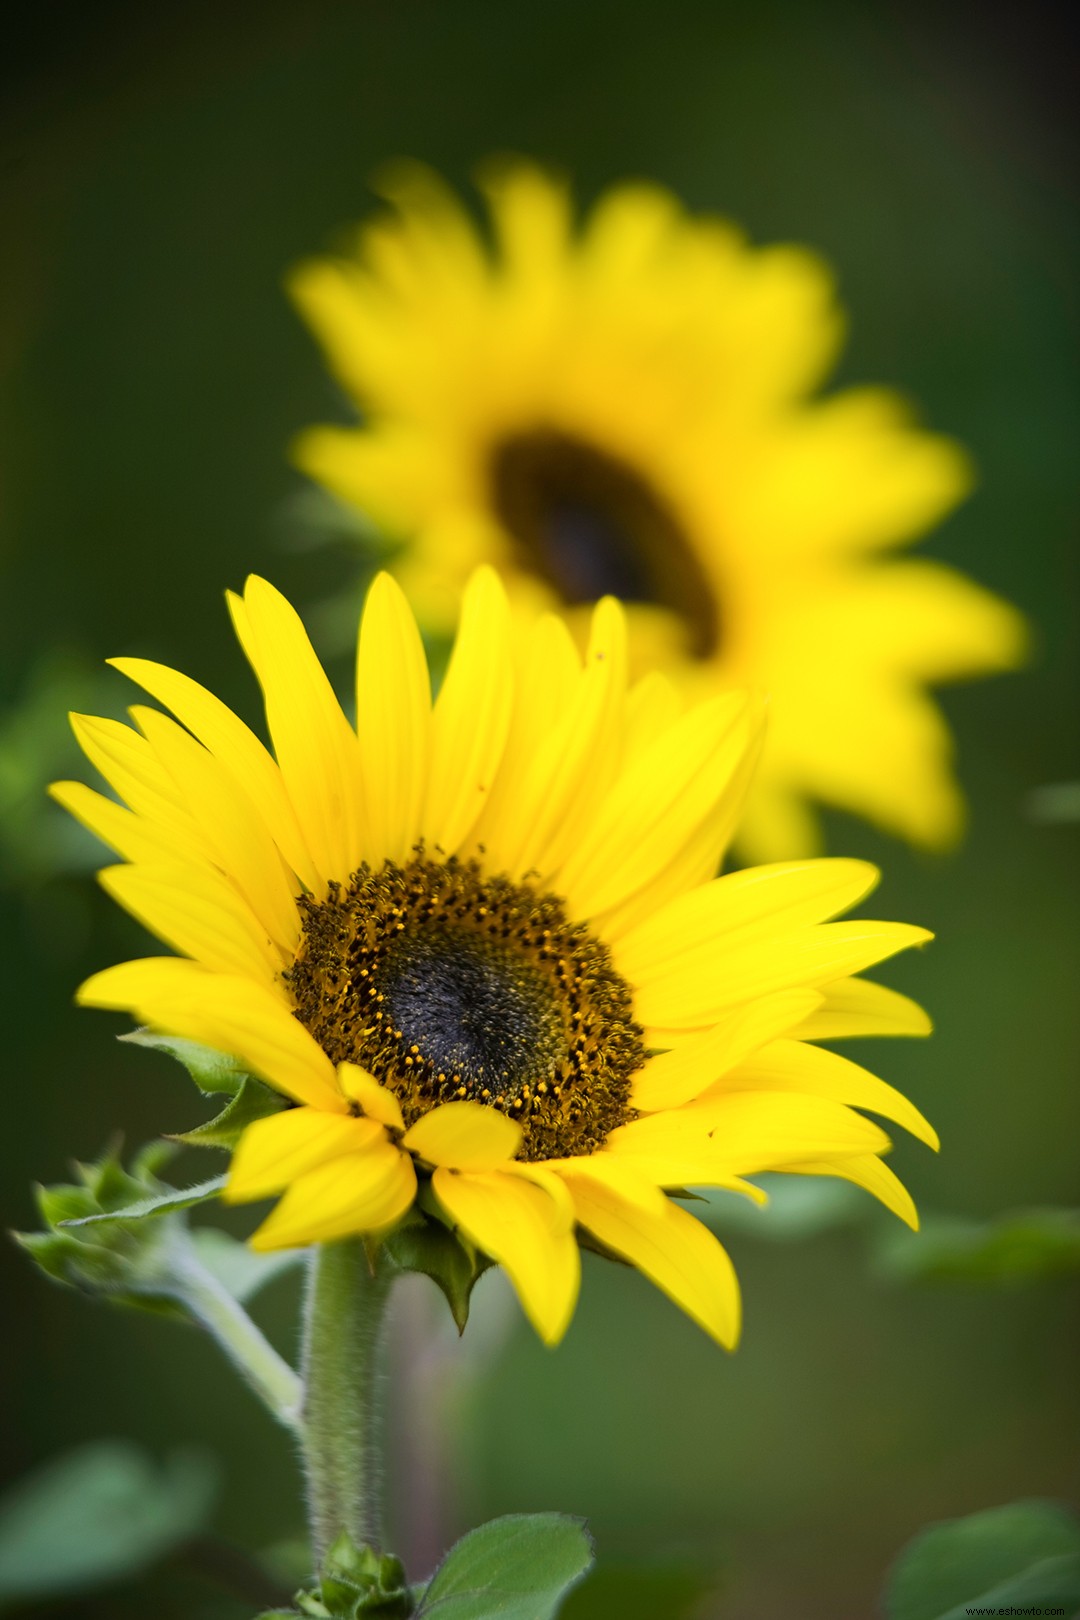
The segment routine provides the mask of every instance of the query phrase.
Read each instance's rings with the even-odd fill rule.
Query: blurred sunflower
[[[860,1183],[914,1225],[912,1200],[881,1158],[889,1138],[856,1108],[893,1118],[933,1145],[934,1133],[907,1099],[861,1068],[807,1041],[848,1034],[926,1032],[925,1014],[905,998],[853,975],[929,935],[900,923],[825,921],[860,899],[878,874],[858,860],[803,861],[713,877],[737,817],[756,753],[758,713],[743,695],[719,695],[686,710],[663,675],[628,685],[624,611],[609,597],[596,606],[584,661],[562,621],[544,614],[522,635],[492,569],[472,577],[447,675],[434,707],[420,634],[399,587],[383,574],[370,591],[358,641],[356,730],[347,722],[293,608],[261,578],[230,600],[236,631],[262,687],[276,760],[228,708],[187,676],[138,658],[113,661],[175,715],[135,706],[135,729],[111,720],[73,717],[82,748],[128,807],[73,781],[55,785],[54,796],[126,859],[101,874],[107,891],[185,957],[146,958],[103,970],[81,988],[82,1003],[131,1011],[144,1024],[231,1053],[296,1104],[247,1128],[234,1157],[228,1194],[239,1201],[285,1192],[253,1241],[264,1249],[387,1230],[416,1200],[505,1267],[540,1335],[555,1342],[568,1323],[579,1285],[578,1234],[636,1265],[721,1343],[738,1337],[738,1284],[719,1241],[666,1192],[693,1183],[757,1193],[743,1178],[764,1169],[830,1175]]]
[[[687,217],[673,197],[652,185],[623,185],[605,194],[577,235],[565,186],[522,162],[494,168],[485,179],[494,245],[489,249],[454,196],[428,171],[412,164],[391,171],[384,188],[392,207],[363,226],[346,257],[303,264],[291,278],[292,293],[363,416],[358,428],[316,427],[300,437],[295,454],[302,469],[409,545],[396,569],[426,624],[446,624],[471,569],[484,560],[499,567],[514,600],[572,608],[611,593],[628,602],[634,668],[684,665],[693,681],[764,691],[773,699],[768,742],[739,843],[755,859],[814,852],[818,839],[810,799],[844,807],[924,846],[946,846],[959,835],[964,807],[951,770],[951,738],[926,684],[1014,666],[1023,657],[1024,624],[1011,608],[942,564],[880,560],[936,523],[970,488],[970,465],[956,444],[915,429],[898,397],[877,388],[811,398],[835,360],[844,328],[826,266],[794,246],[752,250],[730,224]]]

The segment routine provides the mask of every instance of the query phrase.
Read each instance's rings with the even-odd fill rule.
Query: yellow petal
[[[514,704],[503,756],[484,809],[474,825],[468,844],[470,852],[483,852],[490,870],[511,871],[523,833],[524,782],[540,749],[572,705],[581,674],[582,661],[565,622],[551,614],[543,614],[523,631],[517,653]]]
[[[197,1002],[202,990],[216,976],[199,963],[171,956],[143,958],[111,966],[92,975],[81,985],[76,995],[77,1004],[112,1010],[123,1010],[138,1015],[138,1009],[151,998],[186,996]]]
[[[381,1084],[370,1074],[355,1064],[344,1062],[338,1065],[338,1081],[344,1095],[359,1104],[367,1118],[377,1121],[382,1125],[391,1129],[404,1130],[404,1125],[400,1105],[392,1092]]]
[[[755,1049],[793,1029],[821,1003],[821,996],[813,991],[793,990],[759,998],[729,1013],[713,1027],[648,1060],[632,1081],[631,1102],[636,1109],[648,1112],[677,1107],[691,1100]]]
[[[580,1263],[576,1240],[565,1229],[559,1207],[546,1191],[523,1177],[492,1171],[459,1172],[440,1167],[433,1175],[433,1190],[451,1219],[472,1243],[504,1267],[532,1324],[545,1343],[554,1344],[563,1336],[575,1306],[580,1280]]]
[[[159,938],[220,973],[245,975],[272,986],[283,964],[243,900],[221,874],[208,866],[166,867],[117,866],[103,870],[98,877],[106,891]]]
[[[823,986],[821,1005],[808,1015],[804,1022],[790,1031],[792,1038],[803,1040],[832,1040],[851,1037],[905,1035],[910,1036],[928,1036],[933,1030],[932,1021],[922,1007],[909,997],[875,982],[857,978],[847,978]]]
[[[716,817],[747,748],[745,725],[747,698],[728,692],[696,706],[630,764],[603,801],[586,832],[560,870],[559,884],[578,915],[594,916],[617,905],[650,883],[698,830]]]
[[[412,613],[399,586],[387,573],[380,573],[372,585],[367,598],[359,638],[356,669],[357,727],[366,819],[367,857],[374,865],[387,858],[400,863],[408,858],[419,835],[427,773],[431,722],[430,680],[424,648]]]
[[[862,1067],[833,1052],[791,1039],[775,1040],[738,1064],[695,1100],[694,1109],[708,1110],[715,1100],[741,1091],[788,1092],[817,1096],[876,1113],[904,1126],[907,1130],[936,1151],[940,1145],[937,1133],[916,1107],[904,1095]]]
[[[627,1159],[620,1158],[612,1153],[602,1152],[556,1161],[549,1161],[549,1166],[569,1188],[572,1195],[578,1182],[582,1180],[593,1183],[616,1194],[622,1199],[654,1213],[661,1214],[668,1203],[665,1196],[658,1185]]]
[[[205,841],[178,793],[174,782],[156,758],[146,740],[130,727],[116,721],[72,714],[71,723],[79,744],[88,758],[132,810],[168,835],[176,858],[200,861],[208,858],[209,852]]]
[[[626,696],[627,636],[625,614],[613,598],[604,598],[594,609],[586,658],[575,694],[558,723],[549,732],[524,774],[514,810],[517,837],[507,858],[511,872],[537,871],[554,874],[577,843],[617,771],[622,735],[622,717]]]
[[[403,1140],[403,1146],[431,1164],[460,1170],[481,1170],[493,1168],[512,1158],[521,1145],[522,1127],[497,1110],[474,1101],[463,1100],[444,1104],[421,1117],[409,1130]]]
[[[878,869],[864,861],[836,858],[762,866],[728,874],[674,900],[619,941],[618,954],[622,972],[639,984],[677,970],[692,971],[702,953],[767,940],[775,942],[810,925],[819,924],[856,904],[878,882]]]
[[[111,664],[161,702],[215,757],[245,791],[286,861],[305,887],[315,893],[321,882],[286,792],[279,767],[255,734],[218,698],[189,677],[160,664],[137,658],[110,659]]]
[[[882,1152],[890,1145],[887,1135],[863,1116],[835,1102],[811,1096],[756,1092],[735,1094],[711,1100],[708,1109],[699,1106],[647,1116],[615,1130],[607,1137],[606,1151],[625,1158],[660,1185],[721,1185],[726,1177],[747,1175],[807,1159]]]
[[[644,1208],[613,1189],[579,1176],[572,1186],[579,1221],[604,1244],[635,1266],[720,1344],[733,1349],[740,1333],[740,1299],[738,1282],[729,1257],[713,1234],[692,1216],[667,1199],[662,1212]]]
[[[933,937],[930,931],[910,925],[866,920],[825,924],[769,940],[756,940],[744,947],[719,938],[713,951],[702,948],[692,966],[685,961],[670,972],[658,965],[646,985],[636,981],[635,1009],[639,1021],[654,1028],[700,1027],[717,1019],[726,1007],[797,985],[816,987],[853,973],[912,946],[924,944]],[[616,965],[623,969],[616,951]]]
[[[142,966],[139,962],[125,962],[126,973],[118,981],[100,973],[80,989],[79,1000],[102,1006],[101,996],[129,986],[140,993],[138,1000],[126,1003],[141,1022],[170,1035],[180,1035],[236,1057],[260,1078],[295,1100],[338,1113],[345,1111],[345,1099],[336,1087],[334,1065],[274,991],[245,978],[199,972],[198,977],[184,978],[160,972],[160,961],[151,972],[130,972]]]
[[[383,1231],[399,1219],[410,1206],[416,1194],[416,1179],[411,1160],[383,1138],[361,1152],[338,1157],[306,1173],[291,1185],[285,1195],[251,1239],[252,1248],[262,1251],[330,1241],[352,1235]]]
[[[51,797],[93,833],[126,860],[151,864],[168,863],[176,859],[175,843],[162,828],[80,782],[64,781],[51,784],[48,790]]]
[[[450,662],[433,714],[431,764],[427,803],[423,818],[424,842],[449,855],[463,844],[484,807],[503,754],[513,701],[509,611],[503,587],[493,569],[483,567],[474,574],[464,594],[460,626]]]
[[[293,953],[301,932],[295,896],[299,889],[295,876],[286,871],[280,852],[244,790],[214,756],[175,721],[155,710],[136,705],[130,712],[173,781],[180,796],[201,829],[214,862],[238,888],[266,932],[286,953]]]
[[[372,1120],[362,1120],[312,1107],[296,1107],[254,1122],[246,1128],[233,1154],[225,1194],[226,1202],[246,1202],[276,1193],[320,1165],[347,1154],[358,1154],[385,1137],[382,1127]]]
[[[797,1163],[784,1166],[784,1173],[831,1176],[847,1180],[865,1189],[914,1230],[919,1228],[918,1214],[911,1196],[890,1167],[876,1155],[847,1157],[833,1161]]]
[[[287,791],[319,872],[324,879],[346,880],[360,863],[362,852],[361,786],[358,744],[295,610],[270,584],[254,575],[247,580],[243,600],[229,596],[235,626],[263,690],[269,729]]]

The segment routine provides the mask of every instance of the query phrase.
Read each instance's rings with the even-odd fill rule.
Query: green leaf
[[[306,1251],[295,1249],[259,1253],[218,1228],[202,1227],[191,1232],[191,1241],[198,1259],[240,1304],[245,1304],[264,1288],[281,1276],[297,1268],[303,1261]]]
[[[188,1131],[177,1135],[175,1141],[189,1146],[221,1148],[230,1151],[234,1148],[244,1130],[251,1124],[282,1110],[285,1105],[284,1099],[255,1078],[245,1075],[241,1080],[239,1088],[226,1105],[214,1118]]]
[[[716,1581],[701,1571],[677,1567],[604,1567],[596,1570],[574,1589],[559,1612],[560,1620],[690,1620],[700,1612],[702,1600],[715,1589]]]
[[[1080,1606],[1080,1524],[1062,1505],[1041,1501],[1023,1501],[930,1527],[921,1533],[901,1554],[888,1579],[883,1601],[887,1620],[957,1620],[980,1609],[989,1613],[1021,1606],[1059,1606],[1070,1615]]]
[[[465,1242],[438,1219],[415,1209],[382,1242],[381,1251],[398,1270],[420,1272],[430,1277],[445,1295],[459,1333],[463,1333],[468,1319],[471,1292],[480,1275],[491,1266],[490,1260]]]
[[[165,1188],[161,1191],[114,1209],[62,1220],[57,1223],[62,1229],[82,1228],[107,1223],[139,1221],[190,1208],[218,1196],[226,1185],[227,1175],[221,1175],[184,1189]]]
[[[465,1535],[449,1552],[430,1580],[415,1616],[418,1620],[552,1620],[564,1596],[592,1565],[592,1543],[580,1519],[554,1513],[515,1515],[499,1518]]]
[[[51,1598],[101,1587],[137,1574],[193,1535],[206,1522],[215,1493],[215,1473],[206,1458],[192,1454],[175,1455],[162,1468],[138,1448],[119,1442],[102,1442],[62,1455],[19,1484],[0,1501],[0,1600],[4,1605]]]
[[[157,1034],[144,1027],[118,1037],[123,1041],[162,1051],[173,1057],[185,1067],[200,1090],[207,1094],[221,1094],[236,1095],[247,1072],[235,1058],[186,1039]]]
[[[888,1276],[908,1282],[955,1282],[995,1286],[1037,1281],[1080,1272],[1080,1210],[1049,1208],[1010,1212],[992,1221],[982,1222],[947,1216],[927,1216],[918,1235],[899,1233],[889,1238],[878,1253],[879,1264]]]

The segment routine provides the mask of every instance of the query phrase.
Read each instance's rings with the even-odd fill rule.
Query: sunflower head
[[[729,223],[691,216],[659,186],[621,185],[604,194],[578,227],[566,184],[525,162],[491,165],[482,177],[491,230],[482,234],[452,192],[419,164],[398,164],[381,181],[387,207],[365,224],[341,257],[304,263],[291,278],[293,295],[362,416],[361,426],[311,428],[295,446],[300,467],[407,544],[396,568],[427,623],[444,625],[473,566],[495,564],[524,616],[541,603],[565,610],[584,635],[588,606],[609,592],[626,601],[634,668],[666,664],[692,692],[749,687],[770,693],[774,716],[739,840],[756,859],[814,851],[813,800],[851,809],[923,845],[947,845],[963,819],[945,724],[925,689],[931,683],[1012,666],[1022,657],[1025,630],[1017,613],[969,581],[937,564],[888,560],[942,518],[971,487],[970,463],[957,444],[917,429],[900,399],[877,387],[816,396],[838,353],[844,324],[827,267],[800,247],[752,248]]]
[[[356,724],[346,719],[292,607],[257,577],[230,603],[238,635],[262,686],[273,753],[232,711],[186,675],[139,659],[115,661],[170,712],[136,705],[132,725],[76,716],[84,749],[123,803],[71,781],[51,791],[123,857],[101,875],[108,890],[179,955],[140,959],[97,973],[79,992],[83,1003],[129,1011],[144,1025],[222,1051],[283,1095],[285,1108],[248,1126],[233,1155],[228,1196],[239,1201],[282,1195],[252,1240],[264,1250],[366,1234],[375,1246],[417,1219],[451,1230],[472,1256],[504,1265],[540,1335],[553,1342],[565,1331],[577,1296],[581,1244],[630,1260],[721,1343],[734,1344],[739,1320],[738,1284],[724,1248],[678,1200],[690,1184],[761,1196],[748,1177],[765,1170],[838,1176],[861,1184],[914,1225],[912,1201],[881,1159],[890,1142],[867,1112],[895,1119],[932,1144],[934,1134],[913,1105],[870,1073],[813,1043],[849,1034],[926,1032],[927,1019],[912,1002],[858,976],[866,967],[930,936],[900,923],[831,921],[874,885],[875,869],[855,860],[795,861],[715,876],[747,791],[761,735],[760,704],[736,694],[689,705],[663,675],[629,680],[624,611],[608,598],[596,607],[584,657],[560,619],[542,615],[522,632],[495,572],[482,568],[469,583],[449,671],[433,704],[419,630],[397,584],[381,575],[370,591],[358,639]]]

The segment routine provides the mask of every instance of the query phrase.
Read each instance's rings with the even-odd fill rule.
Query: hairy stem
[[[317,1246],[312,1252],[304,1314],[302,1437],[312,1538],[319,1559],[342,1530],[358,1545],[380,1549],[382,1530],[381,1416],[377,1364],[389,1281],[373,1276],[362,1240],[350,1239]]]
[[[302,1392],[300,1379],[295,1371],[273,1347],[237,1301],[211,1273],[191,1256],[185,1256],[179,1270],[177,1297],[189,1312],[214,1339],[278,1421],[295,1432],[299,1424]]]

